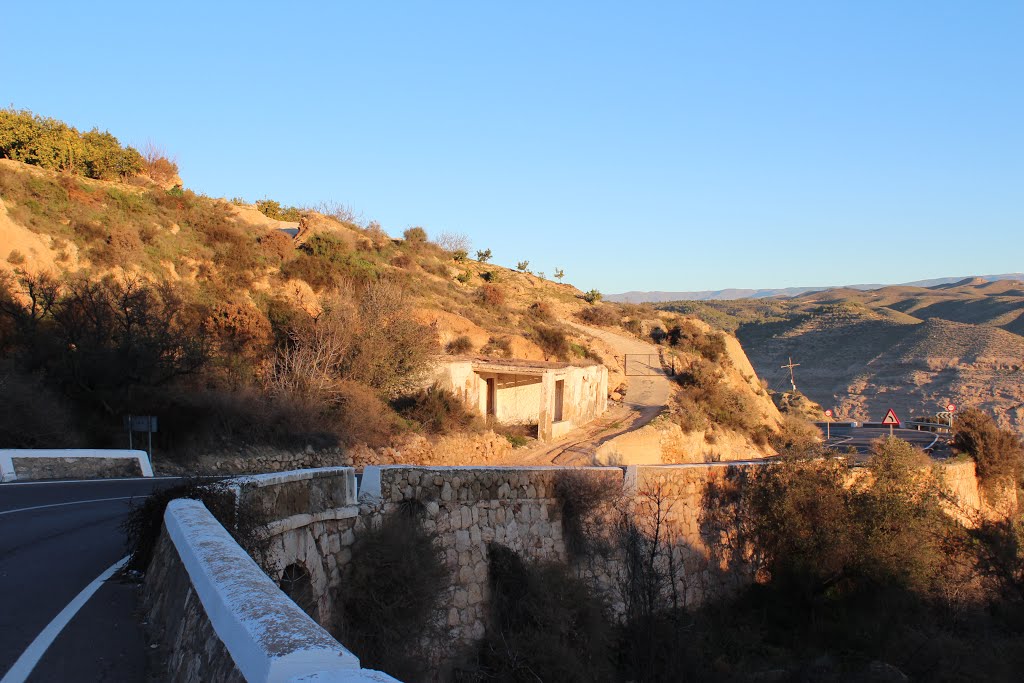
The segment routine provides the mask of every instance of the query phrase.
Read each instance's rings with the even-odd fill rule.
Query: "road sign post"
[[[954,403],[951,402],[946,405],[946,411],[949,415],[949,426],[952,431],[953,425],[953,416],[955,412],[957,407]]]
[[[826,437],[827,441],[830,440],[830,426],[831,420],[834,414],[833,409],[827,409],[824,413],[826,417]]]
[[[893,409],[890,408],[882,421],[882,425],[888,425],[890,428],[890,438],[894,437],[894,428],[900,426],[900,421]]]
[[[133,432],[147,432],[147,452],[152,459],[152,433],[157,432],[158,422],[156,416],[148,416],[126,415],[123,420],[125,429],[128,431],[129,441],[129,449],[133,448]]]

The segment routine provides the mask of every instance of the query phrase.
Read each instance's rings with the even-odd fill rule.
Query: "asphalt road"
[[[118,527],[130,509],[130,497],[146,497],[154,488],[174,485],[174,479],[137,479],[80,482],[38,483],[11,483],[0,485],[0,676],[5,675],[41,631],[87,586],[126,554],[123,537]],[[105,582],[65,627],[34,668],[28,681],[145,681],[145,646],[135,613],[138,585],[114,580]]]
[[[891,431],[887,428],[861,427],[852,427],[848,425],[832,424],[829,429],[830,437],[826,443],[838,452],[844,452],[851,448],[857,449],[858,454],[863,455],[869,453],[872,443],[880,438],[888,437]],[[892,435],[923,449],[934,448],[933,455],[941,456],[945,448],[945,435],[937,433],[907,429],[894,429]],[[824,436],[826,429],[824,423],[817,423]]]

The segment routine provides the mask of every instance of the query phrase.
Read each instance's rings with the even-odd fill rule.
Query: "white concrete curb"
[[[67,459],[82,458],[101,458],[136,459],[139,464],[141,475],[145,477],[153,477],[153,471],[147,452],[142,450],[70,449],[1,449],[0,454],[0,481],[5,482],[18,480],[13,460],[19,458],[63,458]]]

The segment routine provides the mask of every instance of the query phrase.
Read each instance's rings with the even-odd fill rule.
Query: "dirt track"
[[[664,409],[670,396],[671,382],[663,373],[649,376],[630,376],[626,378],[627,390],[622,402],[610,404],[607,412],[598,419],[552,443],[538,444],[531,448],[515,450],[504,464],[537,465],[591,465],[598,446],[624,433],[638,429],[648,423]],[[583,333],[600,339],[614,350],[617,362],[622,366],[624,354],[658,354],[658,347],[631,337],[598,328],[570,323]]]

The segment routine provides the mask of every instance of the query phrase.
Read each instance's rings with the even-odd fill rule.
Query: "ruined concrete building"
[[[607,369],[602,365],[577,366],[568,363],[518,360],[501,360],[481,358],[450,360],[437,367],[435,379],[438,385],[459,395],[469,408],[502,424],[520,424],[537,425],[538,440],[551,441],[597,418],[607,409]]]

